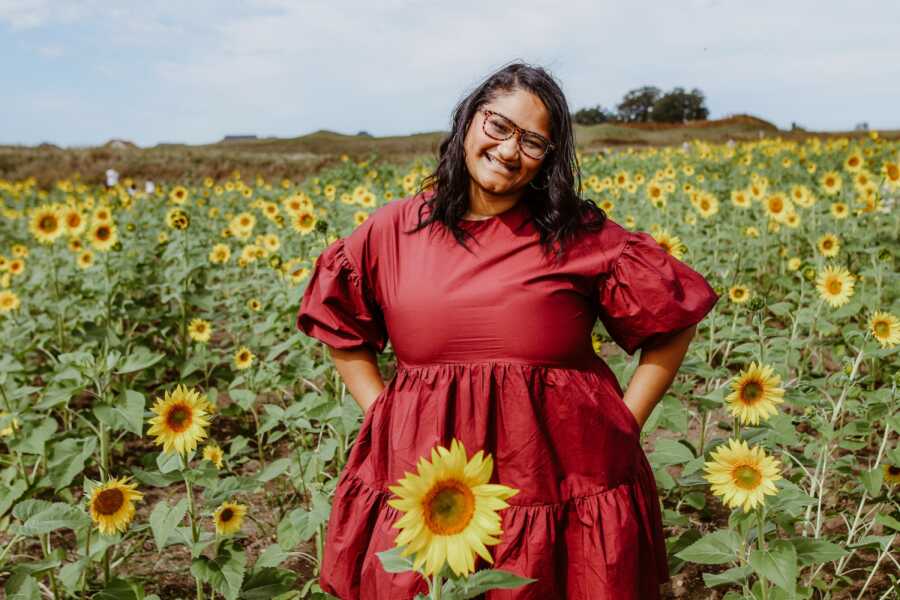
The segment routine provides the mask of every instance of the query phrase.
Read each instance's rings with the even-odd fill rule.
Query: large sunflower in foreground
[[[142,499],[143,494],[136,490],[136,484],[128,483],[128,478],[124,477],[120,479],[112,479],[96,487],[91,491],[89,503],[90,516],[97,525],[101,533],[111,535],[117,532],[123,532],[134,517],[135,511],[134,502]]]
[[[745,441],[730,439],[727,444],[723,444],[711,453],[712,461],[705,463],[705,479],[710,483],[713,494],[721,496],[724,503],[731,508],[742,508],[745,513],[764,503],[766,495],[773,495],[777,493],[777,489],[773,482],[781,478],[779,461],[772,457],[767,456],[762,448],[758,446],[750,448]]]
[[[853,275],[844,267],[835,267],[830,265],[825,267],[818,277],[816,283],[820,295],[832,308],[836,308],[848,303],[850,298],[853,294],[855,284]]]
[[[30,231],[39,242],[48,244],[53,242],[64,232],[62,216],[58,208],[52,205],[42,205],[33,212],[29,226]]]
[[[173,392],[166,392],[164,398],[157,398],[155,404],[151,410],[156,416],[150,419],[151,426],[147,435],[157,436],[155,442],[163,446],[164,452],[175,452],[185,454],[194,450],[198,442],[207,436],[206,429],[209,425],[205,408],[206,400],[196,391],[179,384]]]
[[[492,565],[493,560],[485,544],[498,544],[502,521],[496,511],[510,506],[504,501],[519,491],[503,485],[489,483],[494,462],[480,450],[468,462],[463,444],[454,438],[450,450],[440,446],[432,449],[430,462],[421,456],[416,473],[408,473],[394,486],[389,486],[390,491],[399,497],[388,500],[388,504],[405,514],[392,526],[401,530],[396,539],[396,545],[402,547],[401,556],[415,555],[413,568],[417,570],[424,562],[426,575],[438,573],[446,563],[458,576],[474,572],[475,552]]]
[[[740,418],[742,424],[758,425],[761,420],[766,420],[777,412],[776,404],[783,403],[784,390],[780,386],[780,376],[773,371],[772,367],[752,362],[748,368],[740,372],[738,376],[731,384],[732,391],[726,398],[731,414]]]
[[[869,320],[868,327],[874,337],[883,348],[891,348],[900,343],[900,320],[891,313],[882,311],[874,311]]]

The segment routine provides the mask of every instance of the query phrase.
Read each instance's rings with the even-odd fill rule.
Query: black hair
[[[602,229],[607,214],[592,201],[581,198],[582,187],[569,108],[561,89],[553,77],[541,67],[514,61],[494,72],[457,104],[453,115],[451,131],[440,145],[437,168],[421,182],[416,195],[433,189],[434,193],[420,208],[419,223],[409,234],[438,221],[446,226],[459,244],[466,248],[465,237],[474,237],[458,224],[469,208],[470,176],[465,162],[464,141],[468,128],[479,109],[502,93],[522,89],[540,98],[550,114],[550,136],[554,146],[545,156],[542,164],[519,201],[527,204],[536,228],[540,233],[540,242],[546,256],[553,251],[557,260],[561,259],[569,241],[582,231]],[[427,203],[431,214],[423,221],[421,210]]]

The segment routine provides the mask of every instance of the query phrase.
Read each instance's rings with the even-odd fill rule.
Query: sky
[[[711,119],[746,112],[788,129],[793,121],[810,130],[847,130],[864,121],[873,129],[900,129],[900,3],[893,1],[645,0],[496,1],[442,0],[245,0],[121,0],[0,0],[0,144],[87,146],[122,138],[146,147],[162,142],[211,143],[228,134],[293,137],[324,129],[350,134],[397,135],[448,129],[453,106],[491,72],[514,59],[545,67],[558,79],[572,111],[599,104],[613,108],[627,91],[642,86],[698,88],[705,93]]]

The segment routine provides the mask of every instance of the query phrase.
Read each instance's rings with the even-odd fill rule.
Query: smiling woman
[[[496,466],[490,482],[518,490],[502,513],[502,532],[492,555],[494,568],[536,580],[518,589],[488,591],[482,600],[593,600],[597,598],[653,600],[669,574],[655,479],[640,442],[641,426],[672,380],[695,328],[719,298],[702,276],[666,252],[649,234],[624,230],[590,201],[581,198],[568,107],[559,87],[543,69],[515,63],[496,72],[457,106],[452,132],[442,144],[438,167],[418,194],[379,207],[346,238],[336,240],[319,255],[297,317],[298,328],[330,346],[339,373],[366,416],[336,487],[320,570],[322,589],[344,600],[410,600],[427,586],[413,573],[386,573],[376,555],[398,543],[397,526],[408,525],[390,497],[392,486],[434,447],[458,439],[465,447],[492,455]],[[599,317],[612,338],[630,354],[642,348],[641,364],[632,376],[627,400],[611,368],[594,352],[591,333]],[[389,338],[397,360],[396,375],[384,385],[375,353],[383,351]],[[557,246],[554,262],[547,264],[548,247]],[[467,238],[477,241],[476,252],[464,244]]]

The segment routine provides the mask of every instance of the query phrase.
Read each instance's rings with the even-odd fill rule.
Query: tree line
[[[615,112],[600,105],[580,109],[572,115],[574,122],[583,125],[591,125],[610,122],[622,122],[626,123],[643,122],[675,123],[706,119],[709,113],[703,92],[697,88],[687,91],[681,87],[676,87],[665,93],[656,86],[644,86],[627,92],[620,103],[616,105]]]

